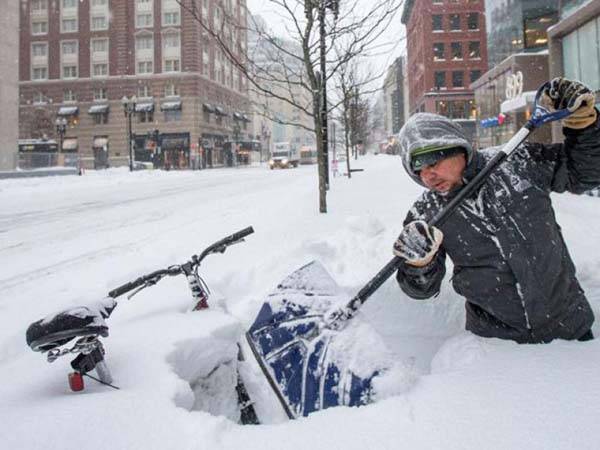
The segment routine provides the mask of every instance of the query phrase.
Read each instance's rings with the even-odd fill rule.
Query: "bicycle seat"
[[[99,311],[83,306],[63,311],[32,323],[28,328],[26,334],[26,341],[32,350],[44,352],[63,345],[67,343],[76,337],[95,336],[99,336],[108,337],[108,328],[104,322],[104,318]]]

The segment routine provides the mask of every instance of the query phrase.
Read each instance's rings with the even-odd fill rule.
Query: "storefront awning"
[[[93,145],[92,143],[93,148],[101,148],[108,145],[108,138],[106,137],[97,137],[93,139]]]
[[[67,116],[76,115],[78,114],[79,110],[78,106],[63,106],[59,108],[57,115],[60,116]]]
[[[526,110],[528,106],[532,106],[535,99],[536,91],[526,91],[517,97],[513,99],[507,100],[501,103],[501,113],[521,112]]]
[[[179,99],[178,101],[174,101],[164,102],[161,105],[161,111],[168,111],[181,110],[182,108],[182,103]]]
[[[215,113],[218,115],[222,116],[226,116],[228,115],[224,110],[224,109],[218,106],[216,107],[215,108]]]
[[[213,105],[207,103],[203,103],[203,110],[209,113],[214,113],[215,111],[215,109]]]
[[[145,102],[141,103],[136,103],[135,108],[135,112],[153,112],[154,110],[154,103],[152,102]]]
[[[92,115],[95,114],[107,114],[109,110],[109,105],[107,104],[99,104],[95,105],[92,105],[88,110],[88,114]]]
[[[76,152],[78,148],[78,139],[76,138],[66,138],[63,140],[62,147],[62,151],[65,152]]]

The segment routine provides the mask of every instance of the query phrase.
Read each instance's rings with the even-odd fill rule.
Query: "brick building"
[[[21,2],[20,21],[20,119],[19,134],[22,139],[39,138],[58,139],[54,124],[59,116],[68,121],[62,148],[63,158],[77,153],[87,167],[102,166],[106,158],[111,166],[128,164],[128,137],[122,97],[136,97],[133,127],[136,160],[150,161],[159,166],[183,168],[204,163],[209,166],[228,163],[224,144],[231,139],[245,139],[249,132],[247,82],[190,12],[172,0],[28,0]],[[246,0],[187,0],[183,2],[205,23],[218,30],[221,37],[240,55],[246,52]]]
[[[407,27],[407,73],[409,84],[409,95],[410,113],[421,112],[436,112],[461,122],[470,134],[474,135],[476,110],[473,93],[468,86],[487,70],[487,54],[484,0],[406,0],[400,21]]]

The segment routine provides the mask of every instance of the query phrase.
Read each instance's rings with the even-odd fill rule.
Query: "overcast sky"
[[[377,53],[381,53],[374,58],[374,63],[377,67],[377,70],[383,70],[389,66],[398,55],[405,54],[405,42],[402,38],[405,32],[405,28],[400,22],[401,9],[397,14],[394,20],[395,27],[390,26],[386,32],[380,38],[378,42],[384,47]],[[247,4],[249,11],[253,14],[257,14],[263,16],[275,33],[284,37],[286,33],[285,24],[282,18],[287,13],[277,14],[277,5],[268,0],[247,0]],[[372,5],[372,0],[357,0],[357,5],[362,5],[366,8]]]

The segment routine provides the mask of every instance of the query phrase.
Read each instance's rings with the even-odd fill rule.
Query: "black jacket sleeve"
[[[413,299],[427,299],[439,293],[442,281],[446,272],[445,263],[445,252],[441,247],[434,260],[424,267],[416,267],[406,264],[402,264],[397,271],[397,280],[399,285],[403,292]]]
[[[596,122],[583,130],[576,130],[564,128],[565,140],[563,144],[544,145],[540,144],[526,144],[525,148],[529,165],[531,165],[530,174],[536,184],[543,189],[561,193],[567,191],[577,195],[600,185],[600,114],[599,112]]]

